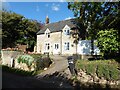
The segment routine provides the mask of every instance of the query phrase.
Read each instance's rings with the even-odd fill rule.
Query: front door
[[[60,54],[60,47],[59,43],[55,43],[54,46],[53,54]]]

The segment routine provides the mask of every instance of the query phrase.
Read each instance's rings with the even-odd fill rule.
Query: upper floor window
[[[47,38],[50,38],[50,33],[46,33]]]
[[[70,30],[69,29],[65,29],[64,31],[65,35],[70,35]]]

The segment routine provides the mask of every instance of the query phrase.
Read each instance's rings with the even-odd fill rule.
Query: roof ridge
[[[45,26],[52,24],[61,22],[66,21],[74,20],[74,18],[70,18],[72,19],[63,20],[51,23],[50,23]]]

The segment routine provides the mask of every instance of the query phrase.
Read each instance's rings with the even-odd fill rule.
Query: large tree
[[[28,44],[29,48],[33,49],[34,43],[35,45],[36,37],[36,32],[41,28],[42,24],[37,21],[33,20],[26,19],[24,16],[17,14],[13,12],[9,12],[4,10],[2,12],[2,47],[4,48],[9,47],[13,47],[17,45],[15,44]]]
[[[84,31],[84,33],[87,39],[91,39],[91,43],[92,45],[91,44],[92,48],[91,46],[92,51],[91,54],[93,54],[94,48],[93,49],[94,45],[94,39],[98,38],[96,37],[98,32],[102,29],[103,30],[110,28],[115,28],[117,26],[118,22],[118,17],[119,19],[118,12],[118,2],[112,3],[114,2],[68,2],[68,8],[73,11],[74,15],[75,16],[77,17],[76,22],[78,22],[78,24],[81,29],[78,31],[80,32],[82,31],[81,35]],[[117,20],[117,24],[116,22]]]

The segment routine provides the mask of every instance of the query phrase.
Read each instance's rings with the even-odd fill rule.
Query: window
[[[48,43],[45,44],[45,49],[48,50],[50,49],[50,44]]]
[[[69,50],[69,42],[65,42],[64,47],[65,50]]]
[[[55,49],[58,49],[59,48],[59,44],[55,44]]]
[[[71,30],[67,29],[65,30],[64,31],[65,36],[66,35],[70,35],[70,31]]]
[[[50,38],[50,34],[49,32],[47,37]]]
[[[50,33],[46,33],[47,38],[50,38]]]

